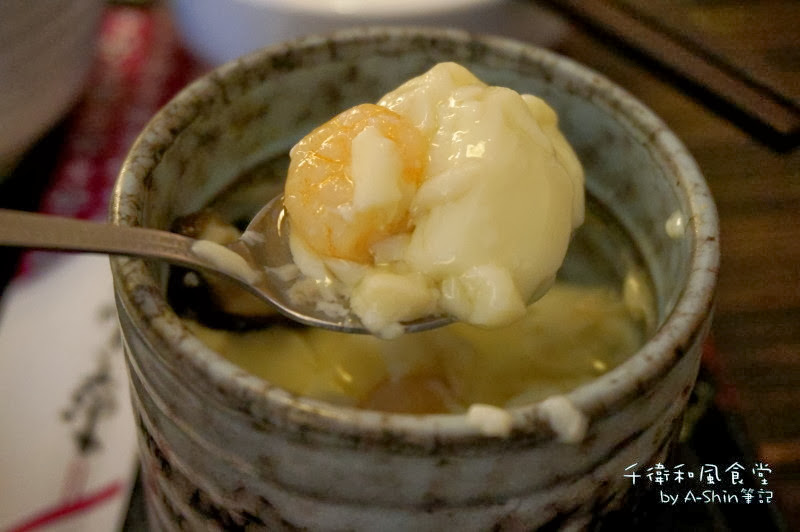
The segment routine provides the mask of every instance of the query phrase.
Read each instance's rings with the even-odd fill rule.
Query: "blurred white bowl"
[[[0,0],[0,177],[9,171],[23,154],[71,108],[80,94],[93,57],[94,46],[104,0],[53,0],[41,1],[19,0]]]
[[[512,0],[225,0],[170,0],[174,18],[187,46],[200,58],[214,66],[228,61],[267,45],[310,34],[326,33],[333,30],[356,25],[415,25],[451,27],[482,33],[489,33],[518,38],[542,46],[549,46],[558,39],[564,28],[564,23],[553,14],[528,2]]]

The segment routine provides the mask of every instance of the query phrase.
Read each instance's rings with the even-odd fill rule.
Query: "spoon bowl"
[[[312,301],[298,299],[291,296],[293,280],[282,273],[282,267],[293,264],[288,242],[288,222],[284,214],[282,196],[278,196],[265,205],[252,220],[240,239],[226,246],[161,230],[137,227],[126,227],[56,216],[0,209],[0,245],[50,250],[101,253],[151,258],[223,276],[234,281],[240,286],[274,307],[288,318],[306,325],[347,333],[369,333],[358,317],[348,310],[340,316],[327,313]],[[442,326],[452,322],[450,317],[433,316],[402,324],[405,332],[417,332]]]

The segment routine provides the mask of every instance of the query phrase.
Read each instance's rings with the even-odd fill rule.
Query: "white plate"
[[[63,256],[36,275],[25,276],[14,281],[3,296],[0,311],[0,485],[0,530],[11,531],[48,525],[47,530],[89,530],[96,532],[119,530],[125,515],[137,467],[135,427],[128,395],[128,387],[115,312],[111,277],[106,256]]]

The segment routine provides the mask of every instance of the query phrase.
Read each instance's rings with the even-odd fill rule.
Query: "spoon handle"
[[[0,209],[0,245],[50,250],[76,251],[124,255],[160,259],[189,266],[200,267],[208,267],[191,252],[192,239],[176,234],[154,229],[135,227],[127,227],[95,222],[5,209]]]

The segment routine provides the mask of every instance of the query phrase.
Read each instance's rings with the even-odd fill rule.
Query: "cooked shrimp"
[[[285,204],[292,228],[305,242],[308,247],[319,255],[349,260],[361,263],[372,263],[371,247],[384,238],[412,230],[408,211],[413,197],[423,178],[427,162],[428,141],[408,119],[386,108],[372,104],[362,104],[343,112],[311,132],[292,149],[290,166],[285,187]]]

